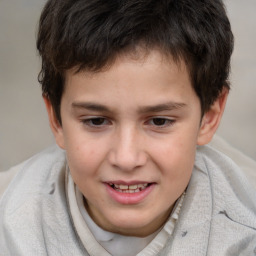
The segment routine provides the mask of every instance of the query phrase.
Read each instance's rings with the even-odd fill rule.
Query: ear
[[[209,143],[214,135],[220,123],[225,107],[229,90],[228,88],[224,88],[223,90],[217,99],[212,105],[209,110],[204,115],[201,122],[197,143],[199,145],[203,145]]]
[[[61,125],[56,117],[56,115],[52,105],[49,99],[49,98],[44,96],[43,98],[44,100],[45,105],[47,110],[49,121],[50,126],[55,138],[56,142],[58,145],[60,147],[64,149],[64,142],[63,129]]]

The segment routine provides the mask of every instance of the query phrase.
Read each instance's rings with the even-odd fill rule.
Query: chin
[[[158,221],[154,221],[152,218],[148,218],[142,214],[137,213],[131,214],[129,213],[116,216],[114,217],[112,214],[112,219],[116,220],[110,224],[112,224],[113,231],[112,229],[111,232],[117,233],[122,235],[131,236],[143,237],[151,234],[155,232],[159,227],[159,223]]]

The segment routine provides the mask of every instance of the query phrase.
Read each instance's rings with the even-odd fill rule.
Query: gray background
[[[45,0],[0,0],[0,171],[7,169],[55,142],[49,128],[48,122],[41,95],[40,87],[37,81],[37,76],[40,66],[40,62],[35,47],[36,29],[40,12]],[[226,0],[227,9],[231,22],[236,41],[235,45],[235,49],[232,60],[232,77],[231,75],[232,89],[223,120],[218,132],[221,136],[232,145],[236,147],[249,156],[256,160],[256,67],[256,19],[255,15],[256,7],[256,0],[250,0],[242,1],[240,0]]]

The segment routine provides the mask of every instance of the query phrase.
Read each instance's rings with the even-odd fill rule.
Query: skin
[[[45,101],[51,126],[58,145],[66,150],[69,167],[74,181],[86,199],[87,210],[93,219],[99,226],[108,231],[124,235],[144,237],[156,231],[165,223],[176,201],[187,187],[192,172],[197,145],[209,143],[217,128],[223,112],[228,92],[224,90],[208,112],[201,117],[200,101],[191,85],[190,79],[185,65],[182,60],[178,65],[170,58],[165,58],[158,50],[152,50],[149,54],[134,58],[128,54],[119,57],[111,67],[103,71],[94,73],[85,71],[76,73],[72,70],[67,71],[65,87],[61,102],[61,111],[62,125],[57,121],[51,104],[46,97]],[[142,200],[132,201],[128,197],[121,203],[111,196],[109,183],[130,184],[151,183],[150,190]]]

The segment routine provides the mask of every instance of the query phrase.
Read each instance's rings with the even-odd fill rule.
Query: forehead
[[[90,77],[97,77],[99,74],[106,73],[110,70],[114,69],[122,64],[142,65],[146,63],[156,65],[162,64],[166,65],[175,66],[181,70],[186,72],[190,73],[189,67],[183,59],[182,55],[174,57],[170,52],[163,50],[156,46],[157,47],[148,48],[142,44],[138,44],[113,55],[103,66],[95,67],[89,67],[85,66],[81,63],[65,72],[65,77],[72,75],[76,73],[83,73]]]
[[[89,99],[97,96],[97,100],[101,100],[105,101],[112,98],[113,102],[121,98],[127,100],[129,98],[135,102],[140,101],[145,103],[155,101],[157,105],[162,100],[167,97],[172,100],[175,96],[177,100],[194,94],[194,91],[191,85],[189,74],[184,61],[174,61],[171,56],[166,57],[161,51],[153,50],[149,52],[137,51],[136,52],[119,55],[112,64],[97,72],[84,70],[77,73],[75,70],[71,70],[67,71],[64,95],[82,99]]]

